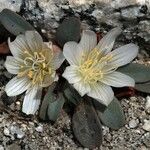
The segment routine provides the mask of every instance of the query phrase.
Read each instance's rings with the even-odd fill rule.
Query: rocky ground
[[[116,47],[132,42],[140,46],[140,50],[139,55],[135,61],[139,63],[143,63],[150,66],[150,0],[128,0],[124,1],[118,0],[69,0],[71,1],[63,0],[0,0],[0,11],[5,8],[9,8],[16,11],[37,28],[38,31],[43,34],[46,40],[50,39],[61,21],[66,17],[75,15],[81,19],[83,28],[86,29],[91,29],[95,31],[104,34],[112,28],[116,26],[120,26],[124,29],[122,35],[117,39],[115,47]],[[56,123],[52,125],[51,123],[41,122],[37,117],[30,116],[28,117],[21,113],[21,107],[23,96],[10,98],[5,95],[4,90],[4,85],[13,77],[4,69],[4,57],[0,57],[0,131],[0,150],[49,150],[63,149],[66,150],[87,150],[87,148],[83,148],[74,138],[71,126],[71,118],[63,110],[60,117]],[[112,130],[104,126],[103,128],[104,138],[103,145],[98,149],[105,150],[150,150],[150,97],[147,95],[140,95],[121,100],[121,104],[125,113],[127,124],[119,130]],[[8,104],[12,104],[8,107],[7,107]],[[11,102],[15,101],[15,103]]]

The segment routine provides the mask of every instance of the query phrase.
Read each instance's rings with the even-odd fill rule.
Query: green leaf
[[[71,89],[67,88],[64,90],[64,94],[65,98],[74,104],[77,105],[78,102],[77,101],[73,94],[70,90]]]
[[[8,39],[8,37],[12,37],[12,36],[4,27],[0,22],[0,44],[7,41]]]
[[[48,111],[48,118],[52,121],[56,121],[60,113],[65,101],[62,93],[60,93],[56,96],[57,95],[53,95],[53,100],[55,101],[51,102],[52,101],[49,102]]]
[[[145,81],[150,81],[150,66],[146,66],[141,64],[132,63],[130,64],[125,66],[118,69],[118,71],[124,73],[128,75],[134,79],[136,83],[147,82]]]
[[[101,119],[102,123],[109,127],[113,129],[118,129],[122,127],[123,125],[124,127],[125,122],[125,118],[124,113],[120,104],[118,100],[116,99],[118,98],[114,98],[113,100],[105,110],[103,113],[96,108],[98,107],[95,107],[99,117]]]
[[[47,116],[47,112],[48,106],[50,101],[53,101],[53,91],[56,85],[56,83],[53,83],[48,89],[48,91],[47,91],[45,96],[42,102],[40,109],[39,115],[40,119],[44,120],[48,120]]]
[[[33,30],[35,29],[31,26],[33,25],[31,25],[20,16],[14,12],[8,9],[5,9],[0,13],[0,17],[1,25],[2,23],[4,27],[11,33],[17,36],[17,35],[22,34],[26,31],[29,30]]]
[[[136,84],[135,85],[135,89],[142,92],[149,93],[150,93],[150,82],[146,82],[148,83]]]
[[[62,48],[66,42],[70,41],[74,41],[78,42],[80,38],[81,26],[79,19],[78,19],[74,17],[70,17],[70,18],[64,20],[60,25],[57,30],[56,35],[56,41]]]
[[[82,98],[78,93],[73,87],[70,86],[64,90],[64,95],[66,99],[67,97],[67,101],[68,100],[74,104],[77,105],[80,101]]]
[[[76,110],[73,116],[72,123],[73,121],[73,128],[74,134],[79,142],[85,147],[92,149],[101,145],[102,141],[102,131],[101,124],[95,111],[92,104],[87,100],[82,100],[80,104],[76,107]]]

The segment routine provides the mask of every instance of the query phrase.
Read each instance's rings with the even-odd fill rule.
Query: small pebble
[[[141,146],[141,150],[147,150],[147,148],[145,146]]]
[[[4,148],[1,144],[0,146],[0,150],[4,150]]]
[[[145,135],[144,133],[144,137],[143,142],[148,149],[146,150],[149,150],[150,146],[150,133],[148,131]]]
[[[11,126],[10,129],[12,135],[16,134],[16,135],[18,139],[22,139],[23,138],[25,134],[19,127],[15,126]]]
[[[40,125],[34,129],[38,132],[43,132],[43,127],[44,126]]]
[[[3,121],[4,117],[0,117],[0,123]]]
[[[4,135],[9,136],[10,134],[10,132],[8,128],[4,128]]]
[[[16,104],[19,105],[21,104],[20,101],[17,101]]]
[[[19,145],[15,143],[14,143],[10,145],[9,145],[7,149],[8,150],[21,150],[21,149],[20,145]]]
[[[136,128],[138,125],[139,121],[140,120],[136,119],[137,120],[133,119],[129,121],[129,127],[132,128]]]
[[[146,99],[146,105],[145,106],[146,110],[150,109],[150,96],[147,96]]]
[[[144,129],[146,131],[150,131],[150,120],[144,120],[143,130]]]

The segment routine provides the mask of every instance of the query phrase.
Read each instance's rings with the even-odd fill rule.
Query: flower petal
[[[91,90],[87,95],[95,99],[101,103],[107,106],[108,106],[113,99],[114,95],[114,94],[111,87],[102,83],[96,83],[98,84],[94,84],[91,88]]]
[[[5,88],[5,90],[8,96],[15,96],[20,94],[27,90],[30,86],[30,82],[28,78],[23,77],[19,78],[18,77],[14,77],[14,78],[10,80],[7,84]]]
[[[15,58],[11,56],[7,56],[6,60],[4,66],[5,64],[5,66],[9,73],[10,72],[12,74],[17,74],[19,71],[21,64],[21,60],[20,60],[16,58],[15,60]]]
[[[20,36],[19,34],[13,42],[10,42],[10,37],[8,40],[8,44],[11,52],[14,57],[20,57],[23,53],[23,51],[28,50],[29,50],[29,47],[26,40],[25,36],[21,34]]]
[[[117,37],[121,32],[122,31],[121,28],[117,27],[118,28],[115,28],[110,31],[101,39],[96,47],[98,49],[105,55],[106,54],[112,50],[114,43]]]
[[[134,79],[133,79],[130,77],[122,73],[116,71],[110,74],[105,75],[102,81],[100,81],[108,85],[115,87],[124,87],[125,86],[134,87],[135,83]]]
[[[113,66],[119,67],[125,65],[129,63],[137,56],[138,52],[138,46],[134,44],[130,43],[132,44],[128,44],[119,48],[118,48],[110,53],[111,56],[112,54],[112,59],[108,62]]]
[[[55,80],[57,76],[55,73],[52,75],[46,75],[42,84],[41,87],[46,87],[52,84]],[[57,81],[57,80],[56,79],[56,81]]]
[[[75,66],[69,66],[68,68],[67,66],[63,74],[62,75],[63,77],[67,79],[70,84],[76,83],[80,81],[81,79],[81,78],[77,72],[77,67]]]
[[[57,69],[59,68],[65,59],[64,55],[63,55],[62,51],[58,50],[56,51],[55,49],[54,56],[54,68]]]
[[[86,84],[80,81],[80,82],[73,84],[74,87],[78,92],[81,96],[83,96],[89,92],[90,92],[90,85],[88,84]]]
[[[72,41],[73,42],[68,42],[64,45],[63,52],[64,56],[71,65],[78,64],[78,58],[76,57],[77,55],[77,46],[78,44],[77,43]]]
[[[79,46],[79,50],[80,52],[78,53],[87,52],[88,52],[94,48],[95,48],[95,47],[97,43],[97,37],[95,33],[96,32],[94,32],[90,30],[84,30],[82,34],[81,41],[80,39]]]
[[[36,114],[34,113],[38,110],[41,100],[42,91],[41,87],[39,90],[38,87],[34,86],[36,87],[34,87],[31,89],[27,90],[25,97],[23,102],[22,111],[28,115],[31,114]]]
[[[96,46],[97,40],[96,34],[92,31],[88,30],[84,30],[82,35],[81,40],[78,45],[77,43],[72,41],[73,42],[68,42],[64,45],[63,52],[64,56],[70,64],[74,65],[78,65],[80,61],[80,57],[81,57],[83,53],[85,55],[86,54]]]
[[[36,31],[26,31],[25,34],[26,39],[31,51],[37,51],[42,50],[43,45],[43,41],[41,35]]]

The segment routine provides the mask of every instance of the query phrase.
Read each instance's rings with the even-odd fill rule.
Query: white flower
[[[110,86],[117,87],[129,86],[133,87],[135,83],[132,78],[126,75],[116,71],[118,67],[125,65],[131,61],[137,56],[138,50],[138,46],[132,44],[128,44],[112,51],[113,46],[116,38],[121,32],[121,28],[114,28],[103,37],[97,45],[97,38],[95,33],[89,30],[83,31],[82,35],[81,40],[78,45],[76,42],[67,42],[65,45],[63,50],[64,56],[71,66],[67,67],[62,76],[67,79],[70,84],[73,84],[74,88],[78,91],[81,96],[87,95],[97,100],[107,106],[113,100],[114,94]]]
[[[9,47],[11,52],[13,56],[8,56],[5,63],[5,66],[9,73],[16,74],[17,76],[10,80],[7,85],[6,84],[5,90],[8,96],[15,96],[20,94],[26,91],[26,94],[23,102],[23,106],[22,111],[27,114],[34,114],[38,109],[39,108],[42,91],[42,87],[45,87],[50,85],[56,78],[56,72],[55,70],[60,67],[60,66],[64,60],[63,54],[60,51],[54,52],[54,48],[52,44],[52,42],[49,46],[48,44],[43,42],[42,37],[35,31],[28,31],[23,35],[18,35],[16,39],[12,42],[8,41]]]

